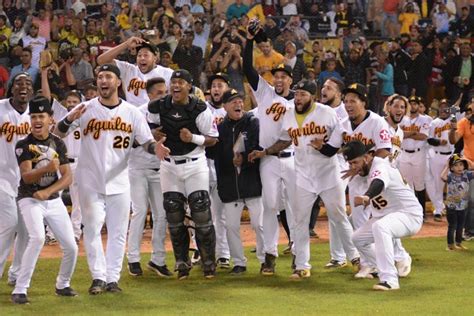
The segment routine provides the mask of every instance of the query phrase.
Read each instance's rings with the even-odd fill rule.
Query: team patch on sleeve
[[[381,171],[377,170],[374,170],[370,176],[370,179],[372,179],[376,178],[381,175]]]
[[[23,149],[21,148],[17,148],[15,151],[16,155],[19,157],[22,155],[23,151]]]
[[[379,132],[379,136],[382,141],[386,142],[391,141],[391,137],[389,131],[385,129],[383,129]]]

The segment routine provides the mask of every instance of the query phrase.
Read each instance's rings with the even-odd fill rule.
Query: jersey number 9
[[[80,138],[80,131],[75,130],[73,136],[74,134],[74,139],[79,140]]]
[[[124,137],[120,136],[116,136],[114,139],[113,148],[120,149],[124,148],[125,149],[129,147],[130,143],[130,137],[128,136]]]

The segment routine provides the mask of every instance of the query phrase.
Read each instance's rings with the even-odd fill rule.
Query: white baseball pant
[[[292,209],[294,203],[295,185],[296,177],[294,165],[294,157],[280,158],[273,156],[266,156],[261,161],[260,166],[260,170],[262,185],[262,196],[264,208],[263,217],[264,245],[264,252],[278,257],[279,225],[277,215],[281,209],[281,192],[285,188],[288,201],[286,211],[287,220],[289,225],[291,238],[293,239],[294,231],[294,217]]]
[[[296,269],[310,269],[310,250],[309,223],[311,211],[311,207],[317,199],[318,194],[309,191],[299,186],[296,191],[294,212],[295,224],[294,248],[296,257],[295,259]],[[339,185],[324,191],[319,194],[324,203],[327,210],[328,217],[332,218],[335,223],[336,233],[341,241],[344,251],[351,260],[359,256],[359,255],[351,240],[353,231],[345,211],[345,203],[344,184],[340,183]]]
[[[409,153],[403,150],[400,156],[399,165],[399,169],[401,174],[408,184],[417,191],[421,191],[425,189],[426,156],[426,152],[424,148],[420,149],[420,150],[413,153]]]
[[[73,230],[71,222],[65,206],[60,198],[43,201],[32,198],[23,198],[17,202],[28,234],[28,243],[23,255],[20,271],[16,283],[15,288],[12,293],[22,294],[26,294],[39,256],[45,240],[45,232],[43,222],[46,222],[55,235],[59,242],[63,253],[60,269],[56,281],[56,289],[62,289],[70,286],[70,282],[75,268],[78,252],[78,247],[75,242]]]
[[[218,194],[217,186],[217,182],[210,182],[210,189],[209,193],[211,202],[211,212],[216,235],[216,259],[225,258],[230,259],[230,251],[228,242],[227,238],[226,225],[226,218],[224,210],[224,205],[221,200]]]
[[[125,252],[126,239],[130,210],[130,189],[120,194],[106,195],[90,190],[87,186],[79,185],[79,196],[82,214],[84,241],[89,268],[93,279],[98,279],[108,283],[119,281]],[[107,244],[105,254],[104,253],[101,235],[101,230],[105,222],[107,229]]]
[[[152,250],[151,261],[156,265],[161,266],[165,265],[166,250],[165,249],[166,227],[167,226],[166,215],[163,206],[163,195],[161,189],[159,170],[149,169],[129,169],[129,176],[131,189],[132,213],[129,229],[127,258],[129,263],[140,262],[140,249],[147,213],[148,205],[150,205],[153,220],[152,241]]]
[[[82,223],[81,206],[80,208],[78,185],[75,179],[75,171],[77,166],[77,162],[69,163],[73,178],[72,184],[69,186],[69,190],[72,206],[71,217],[74,233],[76,239],[80,239],[82,232],[81,227]]]
[[[12,264],[9,269],[8,274],[8,281],[14,281],[17,279],[21,265],[21,260],[28,239],[23,220],[19,212],[15,198],[3,192],[0,195],[0,277],[3,275],[4,267],[10,253],[12,247],[14,244],[14,256]]]
[[[206,159],[203,154],[203,156],[194,161],[190,161],[186,163],[177,165],[174,162],[162,161],[160,168],[160,176],[162,192],[179,192],[183,194],[187,197],[192,193],[196,191],[209,191],[209,171]]]
[[[430,154],[428,158],[428,164],[426,172],[426,189],[429,197],[434,207],[434,215],[441,215],[444,208],[444,199],[443,201],[444,186],[445,184],[441,178],[441,174],[450,156],[437,153],[433,151]]]
[[[378,270],[380,282],[386,282],[394,287],[399,285],[397,268],[395,267],[394,248],[394,238],[401,238],[414,235],[420,230],[423,222],[422,216],[415,216],[400,212],[395,212],[387,215],[381,218],[372,218],[367,222],[353,234],[353,242],[362,254],[371,262],[371,267],[375,261]],[[375,253],[372,249],[372,244],[375,244]]]
[[[248,207],[251,224],[256,234],[256,255],[261,264],[265,261],[265,254],[263,250],[263,245],[264,241],[263,234],[263,204],[261,196],[256,198],[249,198],[244,201],[237,201],[228,203],[224,203],[224,210],[226,221],[225,221],[227,237],[229,244],[230,253],[235,266],[246,266],[247,259],[244,255],[244,252],[240,235],[241,218],[242,210],[245,205]]]

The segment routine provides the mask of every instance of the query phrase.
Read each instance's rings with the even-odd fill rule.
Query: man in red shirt
[[[398,11],[400,4],[400,0],[384,0],[383,5],[383,17],[382,22],[381,33],[382,37],[396,37],[396,31],[398,24]]]
[[[0,99],[1,99],[5,98],[7,89],[8,88],[7,85],[9,79],[9,75],[7,69],[2,65],[0,65]]]

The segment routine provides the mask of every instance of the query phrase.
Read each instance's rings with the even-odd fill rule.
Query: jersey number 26
[[[125,149],[129,147],[130,143],[130,137],[128,136],[125,137],[119,136],[114,137],[113,148],[120,149],[124,148]]]

